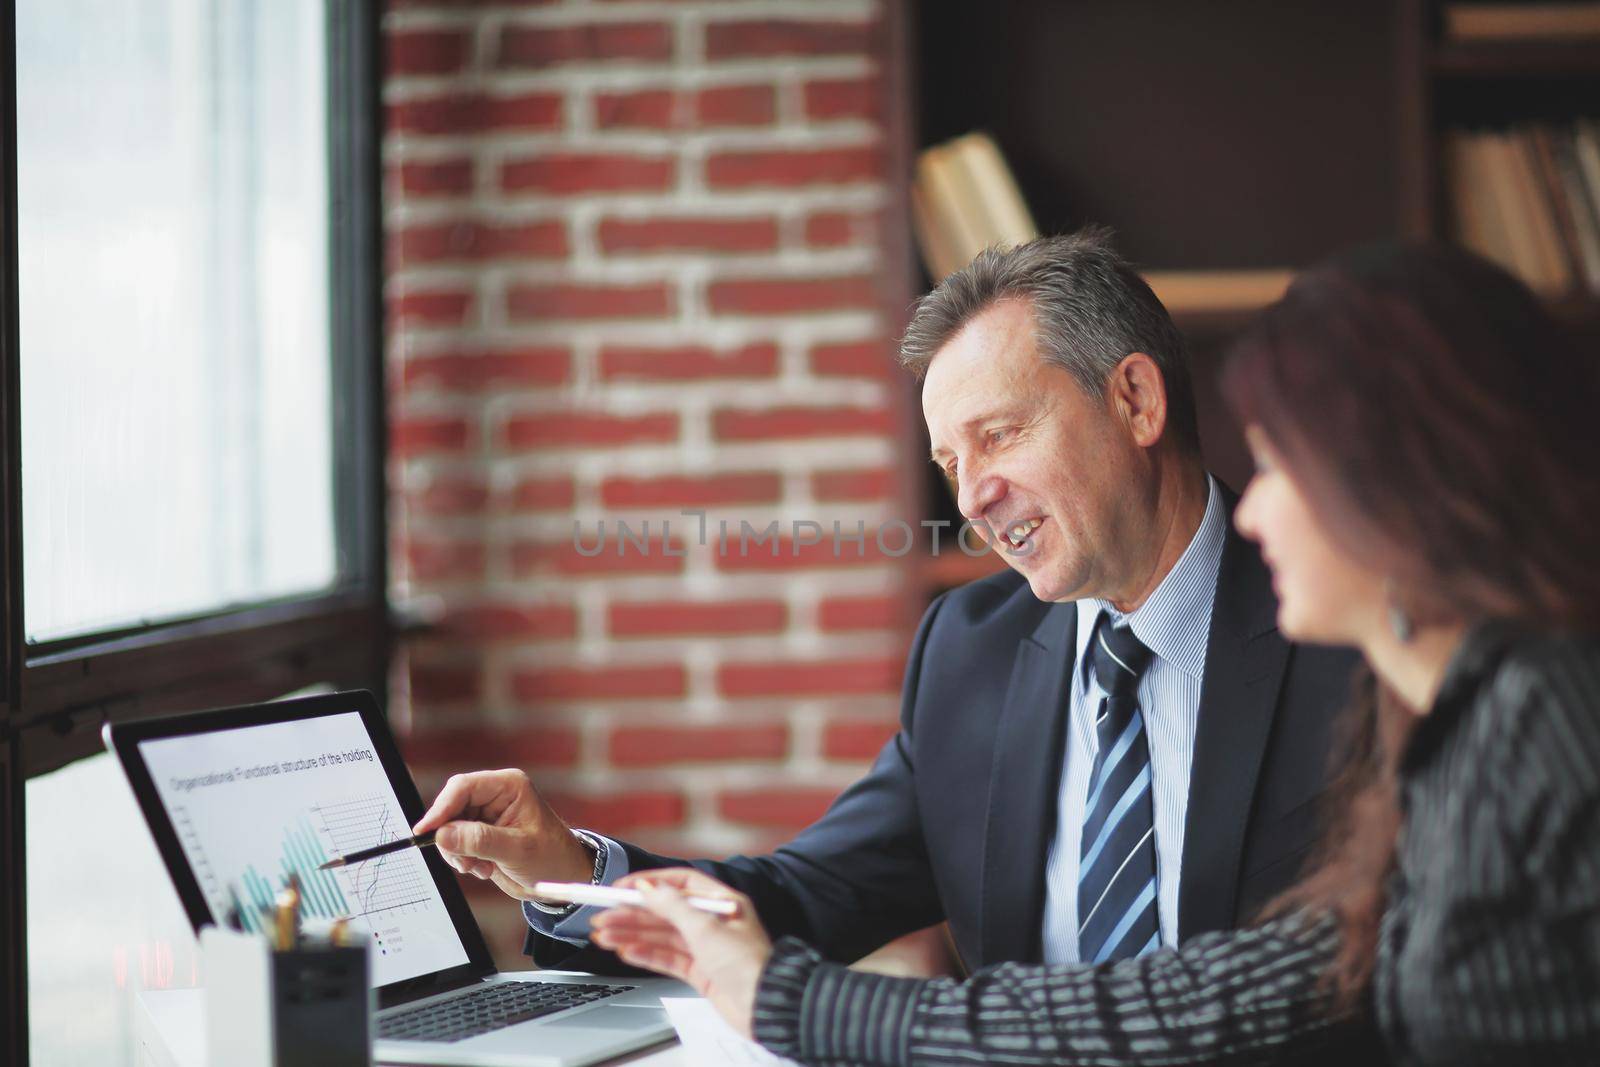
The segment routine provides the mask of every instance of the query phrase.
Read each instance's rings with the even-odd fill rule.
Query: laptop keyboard
[[[435,1042],[453,1042],[633,990],[633,986],[517,981],[509,981],[487,985],[455,998],[409,1009],[381,1017],[378,1021],[378,1035],[384,1039]]]

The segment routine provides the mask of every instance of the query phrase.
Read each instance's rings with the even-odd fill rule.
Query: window
[[[335,584],[331,443],[328,180],[324,13],[319,2],[109,3],[104,0],[21,0],[17,7],[17,184],[26,637],[38,641],[133,626],[327,588]]]
[[[132,990],[193,983],[196,973],[187,926],[116,768],[100,751],[101,722],[272,698],[315,684],[383,691],[389,642],[385,587],[375,0],[0,0],[0,137],[0,598],[0,1063],[129,1062]]]

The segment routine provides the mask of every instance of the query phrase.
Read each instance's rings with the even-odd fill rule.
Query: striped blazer
[[[1411,739],[1401,768],[1405,822],[1373,979],[1371,1009],[1345,1018],[1334,1013],[1320,978],[1339,947],[1333,920],[1301,913],[1235,933],[1210,933],[1171,950],[1101,968],[1000,965],[960,982],[890,978],[841,969],[792,938],[780,940],[761,980],[755,1006],[755,1036],[773,1051],[808,1062],[901,1065],[1298,1063],[1339,1043],[1380,1042],[1388,1060],[1399,1065],[1586,1065],[1600,1063],[1600,643],[1590,638],[1540,636],[1489,623],[1470,632],[1447,669],[1437,700]]]

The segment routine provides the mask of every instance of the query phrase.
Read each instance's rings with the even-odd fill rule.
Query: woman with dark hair
[[[1273,569],[1281,631],[1298,641],[1356,645],[1367,660],[1330,831],[1312,871],[1247,930],[1198,936],[1178,948],[1102,967],[1001,965],[959,981],[899,979],[845,970],[791,938],[770,945],[748,901],[697,871],[652,871],[623,881],[645,890],[646,909],[619,909],[596,920],[594,939],[629,961],[689,980],[733,1023],[777,1052],[814,1063],[933,1064],[981,1062],[1083,1064],[1284,1062],[1375,1038],[1397,1064],[1592,1064],[1600,1060],[1600,574],[1593,539],[1600,522],[1600,361],[1581,351],[1525,288],[1500,270],[1458,249],[1429,246],[1364,250],[1310,269],[1242,337],[1225,372],[1224,390],[1245,428],[1258,468],[1235,518]],[[684,892],[736,899],[738,915],[720,920],[684,904]]]

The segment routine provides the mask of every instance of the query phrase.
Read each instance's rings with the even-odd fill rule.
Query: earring
[[[1388,607],[1388,618],[1391,629],[1395,637],[1402,643],[1406,643],[1410,641],[1414,633],[1414,626],[1412,620],[1404,610],[1393,602]]]

